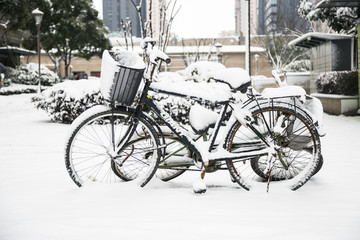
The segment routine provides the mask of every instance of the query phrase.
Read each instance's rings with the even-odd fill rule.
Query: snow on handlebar
[[[159,50],[152,50],[150,53],[150,60],[151,62],[156,64],[158,60],[160,60],[165,61],[168,65],[171,61],[171,60],[163,51]]]
[[[152,38],[148,37],[147,37],[143,39],[142,40],[140,44],[141,48],[145,50],[148,48],[150,42],[151,45],[151,47],[152,49],[155,44],[156,44],[156,40]]]
[[[171,60],[163,51],[159,50],[154,50],[153,48],[156,43],[156,42],[153,38],[147,37],[141,41],[141,48],[145,50],[149,55],[150,61],[155,64],[157,64],[157,61],[161,60],[166,62],[168,65],[171,61]],[[149,46],[151,45],[151,47]],[[150,42],[150,45],[149,44]]]

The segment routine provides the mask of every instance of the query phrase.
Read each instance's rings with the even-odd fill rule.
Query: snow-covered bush
[[[309,60],[297,60],[285,66],[283,70],[287,71],[288,72],[305,72],[310,70],[311,65],[311,61]]]
[[[27,64],[21,65],[14,69],[9,69],[10,79],[11,79],[13,83],[29,85],[37,85],[38,83],[38,64],[33,63],[29,63]],[[41,66],[41,85],[46,86],[51,86],[61,81],[59,78],[54,72],[50,70],[46,67],[42,65]]]
[[[333,94],[348,95],[352,96],[354,95],[358,95],[358,71],[340,71],[336,72],[329,72],[320,74],[316,80],[316,85],[318,93]]]
[[[100,82],[98,78],[93,80],[85,80],[71,81],[69,80],[55,85],[42,92],[42,94],[35,97],[31,100],[35,103],[35,107],[45,110],[50,116],[52,121],[57,122],[66,123],[70,123],[78,116],[87,109],[99,104],[104,104],[104,99],[100,92]]]
[[[38,86],[27,85],[17,84],[13,84],[9,83],[0,87],[0,95],[11,95],[15,94],[32,93],[36,93],[38,88]]]
[[[42,92],[42,94],[33,98],[36,107],[45,110],[50,116],[52,121],[64,123],[70,123],[84,111],[92,106],[106,103],[100,89],[100,79],[91,80],[67,81],[55,85]],[[181,86],[186,83],[195,83],[196,87],[202,88],[204,85],[213,84],[214,70],[225,70],[224,66],[220,64],[209,62],[199,62],[191,65],[187,69],[176,72],[161,72],[155,82],[161,84],[168,85],[172,83],[179,83]],[[157,93],[151,93],[152,98],[160,104],[162,108],[170,114],[174,120],[185,125],[189,123],[188,117],[191,106],[195,104],[195,100],[188,98],[183,98]],[[218,107],[209,101],[205,101],[200,104],[212,110],[219,111]],[[192,89],[195,93],[201,93],[201,89]],[[220,86],[216,85],[217,89]],[[175,88],[173,85],[171,88]]]

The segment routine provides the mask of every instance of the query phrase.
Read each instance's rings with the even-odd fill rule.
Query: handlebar
[[[144,51],[144,59],[146,58],[148,62],[149,66],[147,73],[145,78],[149,80],[151,83],[154,72],[158,68],[158,63],[159,61],[163,61],[167,63],[168,65],[171,61],[171,59],[162,51],[153,49],[154,45],[155,47],[156,41],[148,36],[141,41],[141,47]]]
[[[149,56],[150,62],[154,64],[157,64],[158,61],[161,60],[167,63],[168,65],[171,61],[171,60],[163,51],[159,50],[151,50]]]
[[[160,59],[168,64],[172,61],[171,60],[163,51],[158,50],[154,50],[153,47],[155,46],[156,42],[153,38],[147,37],[141,41],[141,47],[149,57],[151,63],[156,64]]]

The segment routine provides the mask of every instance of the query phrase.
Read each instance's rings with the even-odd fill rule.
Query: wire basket
[[[116,104],[130,106],[133,102],[139,87],[145,69],[136,69],[120,66],[119,71],[115,73],[113,83],[110,92],[110,99],[109,99],[111,103]]]

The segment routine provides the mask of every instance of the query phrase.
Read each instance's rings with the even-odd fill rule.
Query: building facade
[[[108,27],[110,32],[116,34],[122,33],[123,31],[120,21],[121,19],[125,22],[131,21],[132,25],[132,35],[136,37],[141,37],[141,30],[139,18],[138,13],[134,5],[131,0],[103,0],[103,18],[104,24]],[[158,37],[161,21],[160,17],[161,15],[161,7],[167,0],[134,0],[134,2],[138,7],[142,1],[141,15],[144,22],[150,20],[149,17],[151,11],[151,20],[153,35],[153,37]]]
[[[309,24],[305,20],[298,16],[297,10],[301,0],[267,0],[265,7],[265,29],[267,33],[283,33],[289,30],[294,30],[302,32],[308,32]]]
[[[300,0],[235,0],[235,12],[236,32],[240,35],[246,35],[247,27],[247,20],[248,14],[247,5],[250,1],[250,33],[253,35],[263,35],[271,33],[283,33],[288,30],[295,30],[303,32],[308,32],[309,24],[303,19],[298,16],[297,9],[300,3]]]
[[[247,24],[248,10],[248,0],[235,0],[235,32],[240,35],[242,36],[246,36],[247,29],[248,23]],[[258,35],[258,9],[259,1],[261,2],[262,0],[250,0],[250,33],[253,35]]]
[[[132,25],[132,35],[137,37],[141,37],[141,30],[140,23],[137,11],[131,0],[103,0],[103,21],[105,26],[108,27],[111,33],[122,33],[122,27],[120,21],[123,20],[125,24],[126,22],[131,21]],[[143,20],[146,20],[146,5],[144,2],[141,11],[142,17],[143,15]],[[139,5],[141,0],[134,0],[135,4]]]

